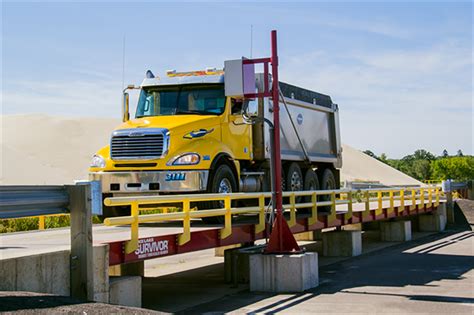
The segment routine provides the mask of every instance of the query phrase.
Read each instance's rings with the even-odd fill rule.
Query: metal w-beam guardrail
[[[92,214],[102,214],[100,182],[86,182],[80,181],[73,185],[41,186],[0,186],[0,219],[10,219],[39,216],[41,225],[41,218],[47,215],[70,214],[71,230],[71,267],[70,282],[71,296],[76,298],[92,300],[94,292],[92,246]],[[42,237],[36,233],[35,237]]]
[[[66,190],[65,186],[61,186],[0,186],[0,219],[5,219],[40,216],[60,214],[68,212],[69,196]]]

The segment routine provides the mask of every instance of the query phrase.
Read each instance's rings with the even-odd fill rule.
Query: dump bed
[[[340,132],[339,127],[338,106],[334,104],[329,96],[281,82],[280,89],[284,97],[284,101],[280,96],[280,135],[282,160],[295,161],[301,161],[308,159],[313,163],[323,162],[328,163],[333,163],[336,168],[342,167]],[[254,126],[253,131],[254,158],[258,160],[270,158],[270,130],[268,124],[259,123]],[[259,100],[258,113],[259,117],[273,121],[272,100],[267,98]],[[263,75],[260,74],[256,82],[262,82]]]

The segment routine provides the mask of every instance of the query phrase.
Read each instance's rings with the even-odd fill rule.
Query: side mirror
[[[244,101],[244,105],[245,111],[249,117],[254,117],[258,116],[258,99],[247,99],[245,100]]]
[[[129,93],[124,92],[123,95],[123,114],[122,118],[123,122],[124,122],[128,121],[130,117],[129,112]]]

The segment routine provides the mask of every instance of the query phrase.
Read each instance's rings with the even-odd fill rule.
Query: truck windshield
[[[223,85],[183,85],[181,86],[172,86],[168,87],[164,86],[146,88],[142,89],[139,99],[137,108],[136,117],[171,115],[187,114],[210,115],[219,115],[223,113],[225,106],[225,97]]]

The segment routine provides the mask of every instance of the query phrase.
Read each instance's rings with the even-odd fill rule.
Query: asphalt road
[[[407,313],[428,314],[474,314],[474,258],[474,231],[448,231],[415,241],[405,243],[367,254],[338,263],[320,267],[320,287],[300,294],[276,294],[241,292],[233,293],[217,300],[183,310],[182,314],[205,313],[281,313],[302,314],[306,313],[371,314]]]

